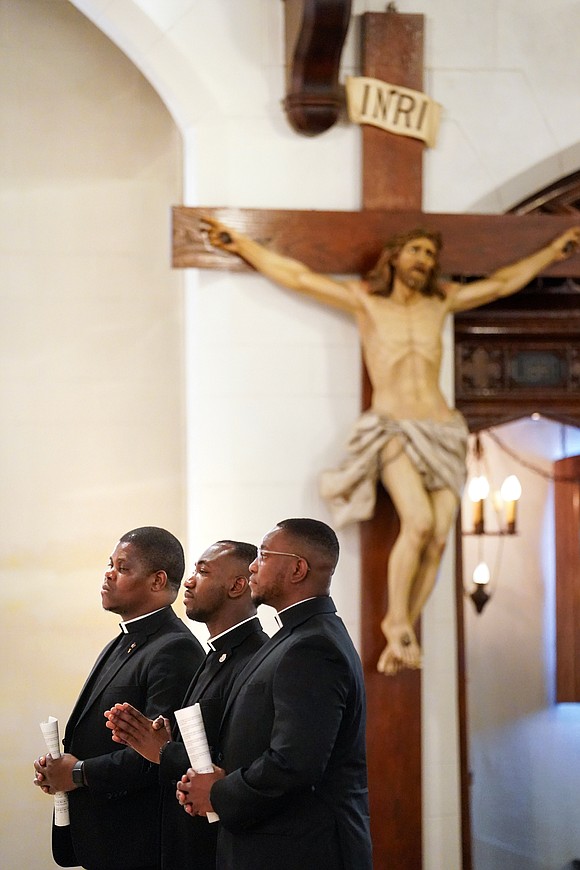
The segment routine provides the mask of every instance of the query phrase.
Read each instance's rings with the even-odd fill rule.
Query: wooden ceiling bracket
[[[351,0],[285,0],[286,56],[286,95],[283,105],[292,128],[303,135],[314,136],[326,131],[336,123],[344,103],[343,91],[338,82],[340,59],[351,16]]]

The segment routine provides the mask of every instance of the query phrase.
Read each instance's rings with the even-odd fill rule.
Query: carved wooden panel
[[[520,398],[526,396],[536,401],[545,402],[557,397],[560,401],[565,401],[573,391],[580,387],[580,352],[577,346],[563,343],[524,341],[516,344],[503,342],[487,343],[464,341],[458,347],[456,356],[458,397],[463,398],[470,396],[490,397],[510,397],[516,390]]]
[[[522,291],[501,301],[455,317],[456,404],[466,417],[473,431],[537,412],[564,422],[580,425],[580,284],[575,273],[580,256],[559,264],[566,279],[538,278]],[[580,170],[555,182],[525,199],[511,210],[512,216],[566,218],[569,227],[580,222]]]
[[[465,415],[472,431],[536,413],[580,426],[580,293],[572,282],[560,283],[536,282],[516,297],[455,316],[455,389],[456,405]]]

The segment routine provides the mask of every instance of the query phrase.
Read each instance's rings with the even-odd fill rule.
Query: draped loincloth
[[[320,493],[328,502],[337,527],[368,519],[373,515],[376,501],[376,487],[380,477],[382,448],[395,436],[401,440],[402,448],[420,475],[426,490],[451,489],[460,499],[466,476],[466,454],[468,430],[463,417],[457,410],[449,421],[415,420],[395,420],[380,416],[372,411],[367,411],[359,419],[352,430],[347,446],[347,459],[336,469],[322,472],[320,479]]]

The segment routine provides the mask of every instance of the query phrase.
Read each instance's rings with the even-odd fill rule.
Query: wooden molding
[[[350,20],[351,0],[285,0],[286,54],[286,96],[283,104],[290,124],[297,132],[309,136],[318,135],[333,126],[338,119],[344,102],[344,96],[338,80],[341,55]]]
[[[556,702],[580,702],[580,592],[578,582],[580,567],[579,529],[580,525],[580,457],[574,456],[555,462],[554,467],[556,479],[554,487],[556,544]]]

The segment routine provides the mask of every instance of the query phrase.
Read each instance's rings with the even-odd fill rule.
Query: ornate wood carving
[[[563,422],[580,425],[580,349],[578,343],[580,332],[580,283],[576,280],[580,257],[560,264],[568,278],[540,277],[515,296],[455,316],[455,379],[456,403],[473,431],[517,419],[537,412]],[[556,182],[528,198],[513,209],[512,216],[538,217],[543,220],[547,215],[565,218],[569,227],[580,219],[580,171]]]
[[[536,413],[580,426],[580,349],[577,344],[580,331],[580,295],[575,308],[560,317],[553,317],[554,312],[538,311],[535,316],[520,316],[515,320],[512,312],[480,310],[458,318],[455,327],[455,376],[456,404],[465,415],[473,431]]]
[[[343,93],[338,81],[340,59],[350,20],[351,0],[285,0],[287,87],[286,97],[283,104],[290,124],[298,132],[312,137],[329,129],[338,119],[344,100]]]

